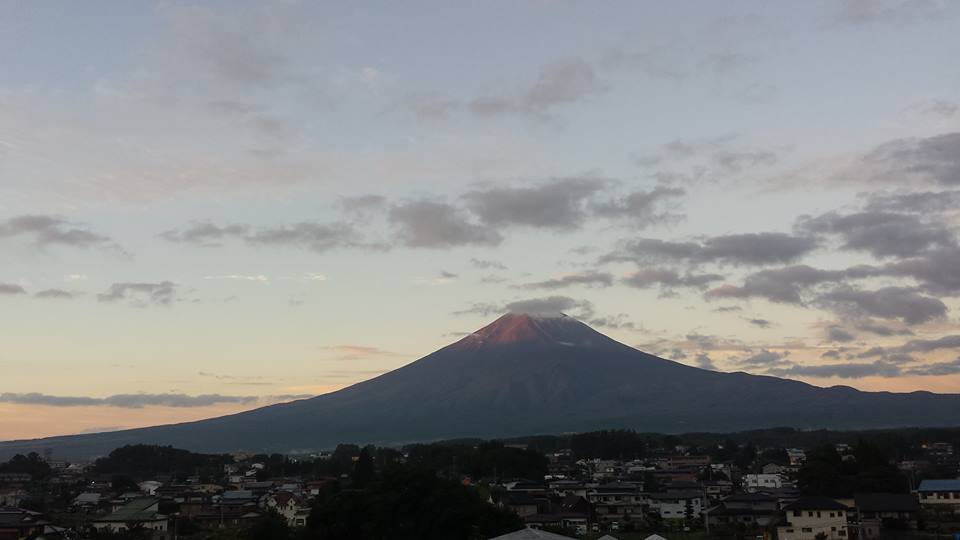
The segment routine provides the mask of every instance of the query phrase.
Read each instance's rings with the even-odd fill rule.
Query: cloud
[[[874,212],[916,213],[925,215],[955,210],[960,204],[960,190],[946,191],[882,192],[871,193],[866,203],[866,210]]]
[[[484,316],[498,315],[504,313],[525,313],[533,315],[552,316],[557,316],[566,312],[577,311],[577,318],[588,319],[593,318],[594,312],[592,303],[584,300],[577,300],[567,296],[555,295],[551,296],[517,300],[501,304],[491,303],[475,303],[466,309],[454,312],[454,315],[477,314]]]
[[[273,246],[293,246],[322,252],[337,248],[358,247],[372,248],[377,246],[364,243],[356,229],[350,224],[342,222],[321,223],[313,222],[301,222],[283,226],[254,228],[244,224],[233,224],[221,226],[206,222],[197,222],[182,230],[172,230],[161,233],[161,237],[169,241],[210,247],[219,246],[226,240],[239,239],[250,245]]]
[[[911,340],[897,347],[874,347],[860,354],[863,358],[878,356],[887,356],[900,354],[925,353],[946,349],[960,349],[960,335],[949,335],[934,339],[923,339]]]
[[[696,356],[695,360],[697,364],[697,366],[703,369],[713,370],[716,371],[717,367],[710,357],[705,353],[701,353]]]
[[[22,286],[14,284],[0,283],[0,295],[26,295],[26,290]]]
[[[555,278],[543,281],[524,284],[517,286],[517,288],[528,289],[557,289],[577,285],[608,287],[612,285],[614,280],[613,274],[591,270],[574,274],[570,274]]]
[[[469,259],[469,264],[475,268],[482,269],[507,270],[507,266],[500,262],[499,261],[474,258]]]
[[[887,319],[899,319],[910,325],[918,324],[946,316],[947,306],[938,299],[921,295],[912,289],[903,287],[886,287],[876,290],[861,290],[844,288],[825,293],[819,296],[817,301],[821,304],[842,313],[852,314],[856,316],[871,316]]]
[[[105,292],[97,295],[98,301],[103,302],[114,302],[126,300],[139,307],[143,307],[149,304],[162,305],[169,305],[177,299],[177,284],[168,281],[154,283],[144,282],[133,282],[115,283]]]
[[[910,24],[923,20],[933,20],[940,16],[942,12],[940,4],[933,0],[842,0],[828,4],[835,9],[832,18],[834,23],[845,25],[857,26],[880,23],[888,23],[900,25]]]
[[[856,336],[838,325],[830,325],[826,331],[826,338],[832,342],[839,342],[843,343],[850,342],[856,339]]]
[[[767,373],[781,377],[802,376],[824,378],[832,378],[857,379],[871,376],[888,377],[896,377],[902,374],[901,368],[897,365],[881,361],[870,363],[845,363],[814,365],[794,365],[783,368],[770,368]]]
[[[936,99],[929,99],[916,102],[907,107],[906,110],[920,115],[938,118],[951,118],[960,112],[960,107],[957,103]]]
[[[646,226],[654,224],[679,220],[681,216],[662,210],[661,206],[669,200],[685,195],[686,191],[682,188],[659,186],[649,191],[639,190],[605,202],[595,204],[594,211],[599,216],[614,219],[626,219],[636,226]]]
[[[933,250],[918,256],[886,264],[883,268],[884,275],[900,277],[909,277],[917,280],[925,291],[935,295],[953,296],[960,293],[960,274],[957,270],[960,266],[960,248],[952,247]]]
[[[0,238],[13,238],[18,237],[27,238],[34,244],[40,247],[59,245],[82,248],[98,247],[116,249],[120,249],[109,237],[97,234],[60,218],[43,215],[25,215],[0,221]]]
[[[765,319],[757,318],[746,319],[750,324],[764,329],[771,327],[772,325],[771,321]]]
[[[839,235],[843,240],[842,248],[848,250],[866,251],[877,257],[905,257],[915,255],[936,247],[956,247],[956,236],[941,224],[926,222],[920,216],[876,211],[867,211],[843,216],[833,211],[817,217],[805,217],[798,220],[797,227],[799,231],[811,234],[826,234]]]
[[[912,179],[925,181],[945,186],[953,186],[960,185],[960,133],[946,133],[940,135],[924,138],[897,139],[880,145],[862,158],[863,163],[869,168],[866,172],[867,178],[875,181],[904,183]]]
[[[764,298],[775,303],[804,304],[803,293],[809,288],[822,283],[839,282],[848,279],[869,277],[878,274],[872,267],[860,266],[844,270],[824,270],[805,265],[795,265],[782,268],[758,271],[745,277],[743,286],[725,285],[706,292],[707,299],[728,298],[746,299],[755,297]]]
[[[812,238],[779,233],[763,232],[725,235],[709,237],[701,241],[675,242],[649,238],[644,238],[628,241],[618,250],[603,257],[601,261],[634,261],[641,263],[665,261],[686,262],[695,265],[710,263],[736,265],[764,265],[790,262],[812,252],[818,245]]]
[[[232,396],[216,394],[208,394],[192,396],[178,393],[154,394],[119,394],[103,398],[60,396],[56,396],[39,393],[1,393],[0,402],[30,405],[43,405],[59,407],[98,406],[104,406],[122,408],[141,408],[149,406],[157,406],[183,408],[202,407],[226,403],[239,404],[246,404],[255,403],[259,398],[255,396]]]
[[[530,87],[515,95],[485,95],[474,98],[465,104],[467,110],[477,116],[491,116],[521,114],[544,119],[549,118],[551,112],[559,106],[572,104],[603,90],[594,67],[587,61],[577,58],[570,58],[544,66]],[[428,110],[438,112],[451,106],[450,102],[435,102],[447,105],[439,108],[435,105]]]
[[[238,224],[220,226],[207,222],[198,222],[192,224],[184,230],[172,230],[161,233],[160,237],[172,242],[193,244],[205,246],[219,246],[224,241],[231,238],[243,238],[249,232],[249,226]]]
[[[445,248],[469,245],[498,245],[504,239],[495,229],[471,221],[461,210],[450,204],[428,200],[416,200],[393,206],[389,213],[389,219],[398,229],[398,235],[402,243],[409,247],[418,248]]]
[[[354,212],[361,213],[379,209],[386,205],[387,201],[386,197],[379,195],[370,194],[361,196],[347,197],[340,198],[340,204],[343,209],[349,212]]]
[[[35,298],[44,299],[62,299],[71,300],[76,298],[80,294],[74,292],[61,289],[57,289],[47,289],[39,291],[33,295]]]
[[[724,276],[717,274],[701,274],[689,273],[681,275],[677,270],[659,268],[650,268],[641,270],[631,274],[620,281],[627,286],[641,289],[656,286],[666,289],[681,288],[697,288],[702,289],[712,282],[722,280]]]
[[[910,368],[903,373],[907,375],[928,376],[942,376],[960,374],[960,358],[952,361],[932,363]]]
[[[885,325],[869,321],[865,321],[857,324],[855,329],[881,336],[906,335],[913,335],[912,331],[906,328],[895,328]]]
[[[345,360],[352,360],[376,357],[387,357],[398,356],[398,353],[382,349],[377,347],[351,344],[338,345],[323,347],[324,350],[330,351],[338,354],[338,359]]]
[[[608,181],[594,178],[567,178],[544,183],[530,187],[502,187],[471,191],[463,196],[468,208],[485,224],[492,227],[521,226],[560,230],[568,230],[578,228],[588,216],[587,201],[607,186]]]
[[[529,299],[510,302],[505,305],[506,312],[525,313],[533,315],[558,315],[566,311],[577,309],[582,309],[586,307],[592,311],[592,307],[588,302],[575,300],[569,297],[563,296],[552,296],[548,297]]]
[[[764,349],[747,357],[737,360],[737,363],[744,366],[761,366],[773,364],[779,362],[789,356],[789,351],[777,352]]]

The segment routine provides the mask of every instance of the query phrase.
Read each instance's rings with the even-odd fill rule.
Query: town
[[[175,448],[142,445],[122,447],[90,463],[70,463],[48,452],[19,455],[0,465],[0,539],[227,539],[271,540],[365,538],[634,539],[756,538],[786,540],[835,540],[883,538],[956,538],[960,529],[960,430],[938,429],[856,432],[801,431],[784,428],[731,434],[657,435],[621,430],[491,441],[451,441],[394,448],[342,444],[330,451],[307,455],[199,454]]]

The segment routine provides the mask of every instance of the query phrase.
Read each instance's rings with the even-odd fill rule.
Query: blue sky
[[[819,385],[845,384],[866,389],[960,391],[956,203],[960,201],[960,79],[957,5],[932,1],[581,3],[541,0],[458,3],[159,2],[155,3],[41,2],[0,4],[0,275],[0,412],[0,439],[135,426],[210,416],[335,389],[408,363],[511,309],[564,311],[631,345],[692,365],[797,378]]]

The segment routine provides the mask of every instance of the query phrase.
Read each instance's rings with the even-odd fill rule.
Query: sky
[[[0,2],[0,440],[111,430],[211,417],[335,390],[407,364],[512,311],[566,313],[629,345],[685,364],[878,391],[960,392],[960,69],[960,4],[930,0],[770,2],[569,2],[546,0],[471,2],[231,2]]]

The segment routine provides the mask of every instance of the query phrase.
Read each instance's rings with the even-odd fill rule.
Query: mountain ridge
[[[394,444],[466,437],[501,437],[614,428],[624,428],[671,433],[695,431],[729,431],[778,426],[805,428],[869,428],[960,425],[960,394],[864,392],[845,386],[822,388],[799,381],[739,372],[725,373],[701,369],[654,356],[619,342],[568,316],[508,313],[485,327],[400,368],[328,394],[205,420],[97,434],[76,435],[0,443],[0,458],[14,453],[52,448],[62,458],[88,458],[106,453],[118,446],[135,443],[166,444],[206,452],[245,451],[297,452],[328,448],[342,442]]]

